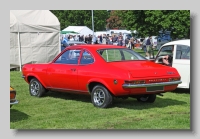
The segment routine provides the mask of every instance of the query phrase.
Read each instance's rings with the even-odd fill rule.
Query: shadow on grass
[[[72,100],[84,102],[91,103],[91,99],[90,95],[80,94],[69,93],[63,92],[56,92],[50,91],[46,93],[46,95],[45,93],[43,97],[49,97],[62,99],[67,100]]]
[[[118,107],[118,108],[135,109],[142,109],[157,108],[155,107],[161,108],[170,106],[181,105],[187,104],[186,102],[177,100],[175,99],[164,98],[164,95],[163,97],[157,96],[157,97],[154,103],[148,103],[138,102],[135,98],[131,98],[129,97],[128,99],[114,98],[113,103],[110,108]],[[53,92],[49,91],[44,97],[50,97],[63,99],[68,100],[72,100],[84,102],[89,103],[92,105],[91,99],[90,95],[75,94],[69,93]]]
[[[154,103],[151,103],[139,102],[135,99],[130,98],[126,100],[121,100],[119,99],[114,101],[114,103],[112,107],[124,108],[131,109],[140,110],[144,109],[157,108],[162,108],[170,106],[182,105],[187,104],[186,102],[177,100],[176,99],[172,99],[161,97],[157,97]]]
[[[29,116],[26,114],[15,109],[10,109],[10,122],[15,122],[23,120],[28,119]]]
[[[172,90],[173,93],[184,94],[190,94],[190,89],[177,88],[177,90],[176,88],[173,92]]]

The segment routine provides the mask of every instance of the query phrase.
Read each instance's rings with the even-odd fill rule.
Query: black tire
[[[112,104],[113,98],[109,91],[103,86],[101,85],[96,85],[93,89],[91,95],[91,100],[94,106],[97,107],[102,108],[106,108],[110,106]]]
[[[150,94],[148,95],[144,95],[137,98],[138,101],[143,102],[153,103],[154,102],[156,98],[156,94]]]
[[[41,97],[46,91],[46,90],[40,82],[35,78],[31,79],[29,86],[29,91],[31,96]]]

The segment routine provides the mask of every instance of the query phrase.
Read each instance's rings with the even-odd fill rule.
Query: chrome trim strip
[[[49,87],[45,87],[48,89],[59,91],[72,92],[77,92],[84,93],[88,93],[88,91],[76,90],[69,89],[61,88],[57,88]]]
[[[182,83],[182,81],[174,81],[172,82],[164,82],[158,83],[144,84],[123,84],[122,87],[125,88],[133,88],[148,87],[161,86],[174,85]]]

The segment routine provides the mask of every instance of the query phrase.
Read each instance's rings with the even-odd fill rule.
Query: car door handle
[[[76,71],[76,69],[74,68],[72,68],[71,71]]]

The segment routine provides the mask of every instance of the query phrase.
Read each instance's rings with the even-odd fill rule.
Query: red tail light
[[[178,77],[174,77],[176,78],[169,78],[169,82],[174,81],[178,81],[182,78]]]
[[[14,92],[10,92],[10,99],[15,99],[16,95],[16,93]]]

